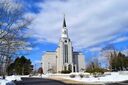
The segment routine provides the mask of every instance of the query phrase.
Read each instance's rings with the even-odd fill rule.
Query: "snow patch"
[[[21,76],[17,76],[13,75],[11,76],[7,76],[5,79],[9,81],[15,81],[13,80],[20,81],[21,81]]]
[[[97,83],[101,84],[106,83],[111,83],[124,81],[128,80],[128,74],[126,75],[122,74],[119,72],[113,72],[109,73],[109,75],[107,75],[100,77],[96,77],[96,78],[90,75],[89,78],[83,77],[85,78],[79,78],[81,77],[77,75],[77,76],[74,77],[76,78],[66,77],[62,77],[65,79],[73,80],[87,83]],[[126,72],[125,71],[125,73],[126,73]],[[107,72],[107,74],[108,74],[108,73]]]
[[[0,85],[15,85],[15,83],[11,81],[9,81],[5,79],[0,79]]]

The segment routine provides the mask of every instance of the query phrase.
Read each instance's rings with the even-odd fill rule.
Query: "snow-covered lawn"
[[[96,77],[96,78],[89,74],[90,73],[78,73],[64,74],[50,74],[44,75],[41,77],[45,77],[43,78],[48,77],[51,78],[49,77],[56,78],[61,78],[71,80],[82,82],[88,83],[92,84],[90,83],[97,84],[95,83],[100,84],[109,83],[120,82],[128,80],[128,71],[123,71],[119,72],[107,72],[103,75],[100,76],[102,77]],[[80,76],[81,74],[85,76],[82,78],[80,78]],[[72,79],[71,77],[72,74]],[[74,76],[75,74],[75,78]]]
[[[21,76],[17,76],[13,75],[11,76],[7,76],[5,79],[9,81],[15,81],[13,80],[20,81],[21,81]]]
[[[74,78],[68,77],[64,77],[62,78],[72,80],[79,81],[87,83],[105,83],[118,82],[124,81],[128,80],[128,74],[121,74],[118,72],[111,72],[111,75],[106,75],[102,77],[98,77],[96,78],[92,76],[91,76],[88,78],[83,77],[85,78],[80,78],[77,74]]]
[[[54,77],[55,78],[56,77],[66,79],[73,80],[81,82],[90,83],[96,83],[94,84],[99,83],[101,84],[115,82],[119,82],[128,80],[128,71],[123,71],[125,72],[113,72],[105,73],[104,76],[98,77],[96,78],[92,76],[88,73],[78,73],[64,74],[48,74],[44,75],[44,74],[41,76],[31,76],[34,77],[38,77],[47,78]],[[28,75],[24,76],[16,75],[18,76],[15,75],[11,75],[13,76],[6,76],[5,80],[4,78],[3,80],[1,76],[0,79],[0,85],[15,85],[13,82],[14,80],[19,81],[21,81],[21,77],[30,77]],[[80,74],[82,74],[85,76],[82,78],[80,78]],[[73,78],[71,78],[71,75],[75,75],[75,77]]]
[[[0,77],[0,85],[15,85],[13,81],[17,80],[15,81],[21,81],[21,76],[17,76],[13,75],[11,76],[6,76],[5,80],[4,78],[3,80],[1,76]]]

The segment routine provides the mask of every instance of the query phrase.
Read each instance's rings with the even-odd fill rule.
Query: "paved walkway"
[[[61,81],[67,84],[76,85],[88,85],[83,82],[80,82],[67,79],[59,78],[51,78],[53,77],[49,78],[53,80]]]
[[[37,78],[22,78],[22,81],[15,81],[15,84],[18,85],[93,85],[91,84],[86,84],[81,82],[73,81],[65,79],[59,78],[60,79],[54,78],[56,79],[49,78],[51,79]]]
[[[40,78],[22,78],[22,81],[15,81],[15,84],[18,85],[103,85],[101,84],[86,84],[83,82],[79,82],[66,79],[58,78],[52,78],[48,79]],[[128,85],[128,81],[124,81],[126,82],[114,83],[103,84],[106,85]]]
[[[68,85],[64,83],[63,82],[49,79],[37,78],[22,78],[22,81],[16,81],[15,84],[18,85]]]

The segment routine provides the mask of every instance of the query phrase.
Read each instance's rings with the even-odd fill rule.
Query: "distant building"
[[[73,50],[72,43],[68,35],[68,30],[66,26],[65,16],[64,18],[62,32],[58,47],[54,53],[54,51],[52,52],[47,51],[43,56],[42,59],[42,63],[43,71],[45,74],[50,72],[55,73],[61,72],[63,70],[69,70],[73,72],[79,72],[84,69],[85,69],[85,62],[84,55],[82,53],[78,52],[74,52]]]

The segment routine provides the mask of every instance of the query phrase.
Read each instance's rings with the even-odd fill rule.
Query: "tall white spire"
[[[68,31],[66,25],[65,14],[64,16],[63,25],[61,37],[64,38],[68,38]]]

